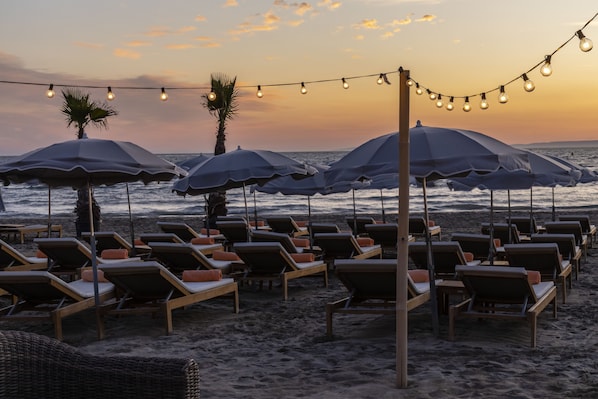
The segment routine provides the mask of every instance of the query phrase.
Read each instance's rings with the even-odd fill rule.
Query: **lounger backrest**
[[[398,224],[394,223],[380,223],[378,224],[366,224],[365,229],[369,237],[373,239],[375,243],[384,246],[396,246],[398,239]]]
[[[340,233],[341,231],[338,225],[337,225],[333,223],[310,223],[312,224],[308,224],[308,230],[310,230],[312,235],[319,233]]]
[[[409,232],[410,234],[419,235],[425,235],[426,231],[426,225],[425,218],[421,216],[410,216],[409,219]]]
[[[434,267],[436,274],[441,275],[451,276],[455,274],[455,266],[467,264],[464,254],[458,242],[454,241],[444,241],[438,242],[431,242]],[[423,242],[411,242],[409,245],[409,256],[415,265],[421,269],[427,269],[427,243]]]
[[[61,270],[74,270],[91,264],[91,259],[92,255],[90,250],[80,241],[75,238],[65,237],[67,238],[36,238],[34,241],[38,247],[52,262],[52,267],[60,266]]]
[[[7,267],[28,264],[28,262],[21,253],[4,241],[0,239],[0,269],[3,269]]]
[[[365,224],[375,224],[375,220],[371,217],[358,216],[360,217],[347,216],[345,219],[346,222],[351,229],[354,235],[360,235],[366,233]]]
[[[321,248],[326,258],[341,258],[348,259],[362,252],[357,242],[351,233],[319,233],[314,235],[314,243]]]
[[[248,223],[243,220],[239,221],[217,221],[217,227],[222,235],[223,234],[227,241],[231,243],[240,242],[245,242],[248,240],[248,236],[249,228]]]
[[[77,301],[85,299],[80,296],[71,289],[66,282],[50,273],[43,271],[32,271],[20,272],[8,271],[6,272],[0,272],[0,288],[5,290],[13,295],[31,302],[48,303],[48,301],[65,299]]]
[[[511,216],[510,219],[511,223],[516,225],[520,233],[528,235],[537,233],[538,231],[536,220],[532,215],[531,219],[529,216]],[[505,222],[509,222],[509,217],[505,217]]]
[[[121,235],[114,231],[100,231],[93,233],[96,240],[96,251],[99,256],[103,250],[110,249],[126,249],[129,251],[132,249],[130,243],[127,242]],[[90,233],[83,233],[82,238],[88,243],[90,239]]]
[[[491,248],[495,251],[494,241],[490,241],[490,235],[470,233],[453,233],[451,237],[451,241],[455,241],[459,243],[463,252],[468,252],[472,253],[475,259],[482,259],[484,260],[488,258]]]
[[[515,243],[515,244],[520,242],[520,238],[519,231],[516,225],[512,223],[510,226],[510,235],[509,232],[509,225],[506,223],[492,223],[493,233],[493,238],[499,238],[502,244]],[[490,223],[482,223],[481,228],[481,233],[489,235],[490,233]]]
[[[561,215],[557,217],[559,221],[579,221],[581,225],[582,229],[582,232],[586,233],[590,232],[591,228],[590,216],[586,215]]]
[[[495,266],[457,266],[456,271],[457,275],[463,282],[470,295],[476,303],[481,303],[485,302],[494,303],[525,303],[526,297],[529,303],[535,303],[537,300],[534,291],[530,285],[525,268],[521,267]]]
[[[543,234],[535,234],[531,236],[531,243],[556,243],[559,248],[559,252],[566,258],[570,259],[575,257],[576,249],[579,247],[576,247],[575,238],[574,234],[562,234],[547,233]]]
[[[281,244],[285,250],[289,253],[296,253],[298,252],[293,242],[288,234],[275,232],[262,231],[256,230],[251,233],[251,238],[252,242],[277,242]]]
[[[267,242],[257,243],[252,242],[250,243],[238,243],[234,244],[233,249],[254,275],[258,274],[273,275],[281,274],[290,269],[292,269],[293,261],[289,254],[283,248],[280,243]]]
[[[339,279],[352,294],[353,300],[360,300],[375,299],[396,301],[396,278],[397,264],[396,260],[390,259],[369,259],[367,260],[339,260],[335,262],[335,266],[336,274]]]
[[[146,233],[139,236],[140,240],[147,245],[148,243],[153,242],[163,242],[180,243],[184,243],[184,241],[174,233]]]
[[[510,266],[522,267],[528,270],[534,270],[539,271],[542,275],[554,279],[561,271],[561,262],[557,243],[532,243],[528,244],[508,244],[504,246],[506,256]]]
[[[583,232],[580,221],[558,221],[556,222],[545,222],[545,228],[547,233],[563,234],[565,233],[574,234],[577,246],[582,244],[583,238]]]
[[[164,233],[172,233],[177,235],[182,240],[186,242],[190,242],[194,238],[199,237],[199,234],[194,230],[186,223],[168,222],[157,222],[157,224]]]
[[[210,269],[209,262],[204,255],[190,244],[184,243],[173,243],[152,242],[148,243],[151,249],[150,258],[155,259],[172,271],[175,272],[180,272],[184,270]]]
[[[266,218],[267,224],[271,228],[273,232],[281,233],[289,235],[294,233],[300,231],[299,227],[291,216],[287,216],[285,217],[270,217]]]

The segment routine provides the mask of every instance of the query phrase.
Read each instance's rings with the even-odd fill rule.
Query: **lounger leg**
[[[62,319],[60,312],[56,311],[51,312],[52,321],[54,325],[55,336],[57,340],[61,341],[63,340]]]
[[[561,284],[562,286],[562,303],[564,304],[566,303],[567,287],[567,277],[563,275]]]
[[[327,288],[328,286],[328,274],[327,270],[324,270],[323,274],[324,276],[324,287]]]
[[[288,298],[288,280],[285,274],[283,273],[281,278],[281,282],[283,291],[283,299],[286,301]]]
[[[98,340],[103,340],[105,337],[105,332],[104,319],[102,311],[98,308],[95,313],[96,313],[96,318],[97,332]]]
[[[162,305],[162,307],[166,324],[166,334],[169,335],[171,334],[173,330],[172,315],[172,309],[168,303],[166,303]]]
[[[538,314],[534,313],[529,315],[531,332],[531,347],[534,348],[536,347],[536,342],[537,322],[537,315]]]
[[[233,293],[233,299],[234,313],[239,313],[239,294],[238,289],[236,286],[235,289]]]

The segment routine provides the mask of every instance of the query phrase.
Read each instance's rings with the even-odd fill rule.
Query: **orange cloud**
[[[416,20],[418,22],[430,22],[437,18],[436,17],[435,15],[431,15],[427,14]]]
[[[264,15],[264,23],[269,25],[270,24],[274,24],[280,21],[280,17],[276,16],[273,12],[269,11],[265,14]]]
[[[199,36],[195,37],[195,40],[200,41],[207,41],[214,40],[211,37],[207,36]]]
[[[122,49],[118,48],[113,51],[113,55],[120,58],[137,59],[141,58],[141,53],[133,51],[126,49]]]
[[[407,25],[412,23],[412,21],[410,17],[409,17],[402,19],[398,20],[394,20],[389,24],[392,26],[403,25]]]
[[[193,48],[195,47],[191,44],[169,44],[171,45],[166,45],[165,48],[173,50],[183,50],[191,48]]]
[[[210,42],[206,43],[202,43],[200,46],[202,48],[216,48],[221,47],[221,44],[216,42]]]
[[[359,23],[352,26],[356,29],[367,29],[374,30],[381,29],[376,19],[364,19]]]
[[[197,28],[193,26],[186,26],[177,30],[177,33],[185,33],[193,31],[195,31]]]
[[[341,1],[324,0],[318,3],[319,8],[320,7],[325,7],[329,9],[330,10],[332,10],[340,8],[342,4]]]
[[[392,32],[386,32],[380,36],[382,37],[380,38],[384,39],[388,39],[394,36],[394,33]]]
[[[223,7],[234,7],[238,6],[238,2],[235,0],[226,0],[225,5],[224,3]]]
[[[295,6],[298,8],[293,12],[296,14],[300,16],[304,16],[303,15],[311,10],[312,10],[312,6],[309,3],[303,2]]]
[[[135,40],[137,41],[132,41],[125,44],[129,47],[138,47],[151,46],[152,44],[151,42],[145,41]]]
[[[80,47],[94,49],[99,49],[105,47],[103,44],[92,43],[80,42],[74,42],[75,46]]]
[[[203,22],[207,20],[207,17],[200,15],[198,15],[193,19],[198,22]]]
[[[287,24],[292,27],[297,27],[303,24],[304,22],[304,20],[300,19],[302,20],[289,21]]]
[[[165,27],[153,27],[144,35],[151,37],[160,37],[165,36],[171,33],[170,29],[169,29]]]

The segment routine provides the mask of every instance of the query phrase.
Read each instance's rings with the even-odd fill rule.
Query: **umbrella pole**
[[[435,274],[432,250],[432,245],[429,224],[429,217],[427,203],[427,190],[426,192],[427,179],[424,177],[422,187],[423,187],[424,207],[425,231],[425,235],[427,251],[427,259],[430,287],[430,297],[432,317],[433,332],[437,337],[439,334],[439,324],[438,305],[436,297]]]
[[[556,219],[555,201],[554,187],[552,187],[552,221],[555,221]]]
[[[210,228],[209,207],[209,201],[207,196],[205,195],[204,194],[205,207],[204,205],[205,220],[205,224],[207,232],[207,236],[210,237]]]
[[[92,195],[91,184],[88,182],[87,186],[88,192],[89,211],[90,233],[90,243],[91,247],[93,280],[94,298],[96,309],[99,308],[100,303],[99,298],[98,274],[97,261],[96,246],[93,216],[92,205]]]
[[[249,223],[248,208],[246,194],[246,190],[245,183],[243,183],[243,191],[245,210],[245,214],[248,226],[247,233],[247,240],[249,243],[250,239],[250,228]]]
[[[355,190],[355,189],[352,189],[353,208],[353,233],[356,237],[357,235],[357,230],[356,211]]]
[[[258,216],[256,200],[256,191],[254,190],[253,194],[254,206],[254,210],[255,228],[256,230],[259,229],[258,222]]]
[[[307,198],[308,202],[308,229],[310,245],[310,250],[313,249],[313,237],[311,221],[311,208],[310,197],[308,194]]]
[[[48,228],[47,237],[50,238],[51,236],[51,230],[52,225],[51,220],[51,188],[52,187],[48,186]]]
[[[490,217],[489,236],[490,240],[489,247],[489,254],[488,258],[489,258],[490,265],[494,265],[494,219],[493,221],[494,216],[493,201],[493,190],[490,190]]]
[[[381,206],[382,208],[382,219],[383,223],[386,223],[385,209],[384,206],[384,199],[382,189],[380,189]]]
[[[510,190],[507,190],[508,198],[508,215],[507,219],[508,229],[508,238],[510,244],[512,241],[511,219],[511,205],[510,194]]]
[[[126,185],[126,189],[128,206],[129,216],[130,231],[131,241],[131,256],[136,256],[135,238],[134,225],[132,217],[132,213],[130,200],[129,187],[127,182]]]

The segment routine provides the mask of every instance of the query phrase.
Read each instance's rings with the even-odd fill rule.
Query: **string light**
[[[378,85],[382,85],[382,84],[384,81],[383,75],[385,74],[381,73],[380,72],[379,78],[378,76],[377,83]]]
[[[415,83],[414,80],[409,77],[406,82],[406,84],[410,87],[414,86]]]
[[[211,102],[215,101],[217,98],[216,92],[215,94],[213,87],[212,89],[211,87],[210,91],[207,96],[208,100]]]
[[[348,89],[349,87],[349,85],[346,81],[344,77],[342,79],[342,85],[344,89]]]
[[[503,104],[508,102],[508,96],[505,92],[505,89],[503,85],[500,86],[500,91],[498,99],[499,99],[499,103]]]
[[[160,100],[163,101],[167,101],[168,99],[168,94],[166,92],[164,87],[161,88]]]
[[[534,83],[527,77],[526,73],[525,73],[521,76],[524,81],[524,90],[528,92],[530,92],[534,91],[535,87]]]
[[[452,111],[454,108],[454,98],[455,97],[451,96],[449,101],[446,106],[446,108],[448,111]]]
[[[438,97],[436,102],[436,106],[437,108],[441,108],[443,107],[443,103],[441,94],[438,94]]]
[[[433,92],[429,89],[426,90],[426,91],[428,95],[430,100],[435,100],[436,98],[436,93]]]
[[[469,98],[470,97],[466,96],[465,99],[463,106],[463,111],[466,112],[470,112],[471,110],[471,106],[469,102]]]
[[[488,102],[486,98],[486,93],[481,93],[481,97],[480,108],[483,110],[485,110],[489,108],[489,106]]]
[[[423,89],[420,87],[419,83],[416,83],[416,94],[418,95],[422,95],[423,93]]]
[[[50,84],[48,90],[47,88],[46,94],[47,98],[53,98],[55,96],[55,92],[53,88],[55,86],[52,84]]]
[[[257,88],[256,96],[259,98],[262,98],[263,96],[263,94],[261,90],[261,85],[258,85]]]
[[[304,82],[301,82],[301,88],[300,90],[301,94],[306,94],[307,92],[307,88],[305,86]]]
[[[110,101],[114,100],[115,99],[115,95],[112,91],[112,88],[109,86],[108,85],[107,92],[107,100]]]
[[[540,71],[543,76],[547,77],[551,75],[552,74],[551,57],[553,56],[549,55],[546,55],[544,64],[542,66]]]
[[[579,45],[580,50],[584,52],[587,52],[593,49],[593,45],[592,41],[585,36],[581,30],[577,30],[576,34],[580,40]]]

